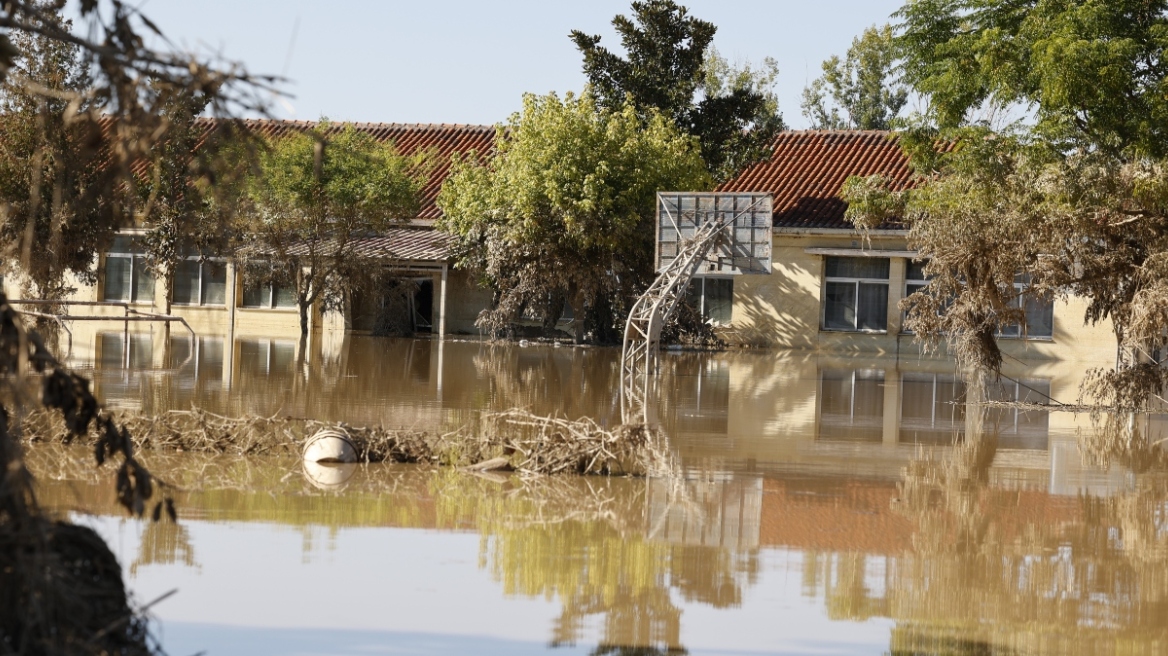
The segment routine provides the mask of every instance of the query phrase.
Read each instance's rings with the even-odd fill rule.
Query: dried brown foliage
[[[160,185],[160,160],[167,149],[154,147],[175,136],[168,106],[185,99],[221,118],[238,109],[264,111],[274,79],[251,76],[238,65],[223,65],[192,53],[151,49],[146,36],[166,38],[137,8],[119,1],[79,0],[79,14],[86,29],[77,29],[63,17],[64,0],[9,0],[0,4],[0,144],[4,152],[0,183],[0,261],[4,273],[20,273],[28,290],[47,298],[66,293],[67,273],[93,277],[92,258],[118,227],[154,210],[155,193],[139,208],[135,167],[154,164],[153,192]],[[85,379],[60,366],[37,334],[24,329],[20,318],[0,295],[0,625],[0,652],[23,654],[58,653],[149,653],[143,621],[129,606],[117,561],[93,531],[50,519],[37,505],[33,479],[24,465],[19,437],[22,416],[36,407],[59,416],[63,439],[92,434],[97,465],[115,459],[117,503],[141,516],[152,501],[154,519],[175,513],[170,499],[155,500],[162,485],[136,459],[131,435],[102,409]]]
[[[59,365],[36,333],[25,330],[20,318],[0,292],[0,372],[4,401],[0,408],[0,648],[11,653],[148,653],[144,621],[129,607],[119,565],[102,540],[92,530],[49,519],[37,505],[33,479],[24,464],[19,438],[20,420],[31,408],[39,407],[42,415],[55,418],[59,437],[67,441],[79,435],[94,434],[95,457],[99,466],[111,457],[119,461],[115,475],[118,504],[141,516],[161,485],[135,457],[132,440],[124,426],[118,426],[92,395],[87,380]],[[168,498],[154,501],[154,518],[159,519],[164,508],[173,520],[173,505]],[[10,421],[8,406],[16,411],[15,421]],[[40,380],[39,393],[29,384]]]
[[[963,364],[997,372],[1002,362],[996,336],[1016,325],[1026,335],[1025,299],[1082,298],[1087,304],[1083,322],[1110,321],[1119,348],[1134,355],[1120,366],[1158,362],[1158,352],[1168,346],[1168,169],[1163,161],[1139,156],[1086,150],[1062,152],[1039,139],[970,128],[954,134],[956,148],[939,156],[933,142],[920,143],[903,136],[918,172],[913,189],[897,191],[879,177],[851,179],[845,189],[849,218],[862,230],[878,229],[889,218],[909,224],[909,245],[920,253],[930,284],[902,301],[907,326],[929,347],[946,343]],[[1097,374],[1084,389],[1090,400],[1120,409],[1145,408],[1150,395],[1159,392],[1168,378],[1157,366]]]

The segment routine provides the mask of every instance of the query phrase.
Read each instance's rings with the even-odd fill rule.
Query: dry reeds
[[[307,439],[323,428],[338,428],[347,432],[361,462],[425,463],[466,468],[496,458],[495,468],[533,474],[586,474],[642,476],[667,470],[668,457],[662,433],[642,425],[621,425],[608,429],[587,418],[577,420],[540,416],[516,409],[497,413],[484,413],[477,420],[450,432],[364,427],[285,417],[226,417],[200,410],[172,411],[155,416],[119,411],[116,420],[128,429],[136,448],[144,450],[215,453],[244,456],[300,454]],[[59,415],[35,410],[24,417],[21,431],[27,442],[60,442],[68,434]]]

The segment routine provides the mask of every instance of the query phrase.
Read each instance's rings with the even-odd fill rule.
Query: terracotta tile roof
[[[358,256],[408,261],[443,261],[449,259],[455,239],[450,235],[428,228],[411,228],[403,227],[390,229],[381,235],[355,240],[353,244],[354,253]]]
[[[881,174],[892,180],[895,188],[903,189],[910,183],[911,169],[894,133],[882,131],[789,131],[777,135],[770,159],[747,168],[741,175],[717,187],[717,191],[771,192],[774,200],[774,223],[776,227],[852,229],[852,225],[844,220],[846,204],[838,195],[848,176]]]
[[[384,260],[441,262],[449,259],[455,241],[454,237],[426,226],[402,226],[390,228],[381,234],[355,238],[350,241],[349,246],[354,256],[375,258]],[[309,250],[307,244],[295,244],[288,248],[289,255],[302,256],[309,254]],[[330,242],[321,244],[318,252],[329,253],[334,245]],[[272,250],[260,249],[259,254],[270,255]]]
[[[451,159],[454,154],[464,154],[471,151],[484,155],[492,151],[496,132],[494,126],[455,124],[342,123],[338,122],[330,126],[330,132],[337,132],[351,125],[357,130],[368,133],[380,142],[392,142],[401,154],[410,155],[423,151],[431,151],[434,169],[430,171],[428,181],[421,194],[421,209],[417,218],[430,223],[442,215],[436,204],[436,198],[450,170]],[[260,119],[251,119],[243,122],[250,128],[264,137],[275,138],[297,132],[308,131],[317,125],[316,121],[291,121]]]
[[[436,204],[436,198],[450,170],[452,155],[474,151],[483,156],[489,156],[493,151],[496,130],[494,126],[454,124],[343,123],[336,122],[330,128],[330,132],[338,132],[350,125],[360,131],[368,133],[380,142],[392,142],[401,154],[411,155],[423,150],[431,152],[431,169],[421,195],[421,208],[416,218],[429,224],[442,215]],[[318,124],[314,121],[293,121],[266,119],[246,119],[241,122],[256,134],[266,138],[275,138],[309,130]],[[135,163],[131,168],[136,175],[146,178],[152,165],[144,160]],[[199,118],[204,138],[216,128],[217,120]],[[108,141],[112,123],[109,119],[102,122],[102,131]]]

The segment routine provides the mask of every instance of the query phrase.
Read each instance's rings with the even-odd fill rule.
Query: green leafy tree
[[[497,291],[497,306],[480,316],[479,325],[499,334],[527,310],[554,323],[566,302],[574,311],[578,341],[589,332],[594,340],[606,340],[621,321],[626,304],[649,283],[653,259],[655,193],[664,189],[708,189],[712,183],[693,139],[681,132],[667,117],[651,111],[643,115],[628,103],[618,111],[601,109],[591,94],[577,95],[524,96],[524,109],[499,129],[495,157],[485,164],[472,155],[457,162],[437,199],[444,216],[438,227],[459,237],[461,248],[459,265],[479,273],[486,284]]]
[[[133,171],[143,164],[153,164],[165,151],[154,146],[174,137],[169,107],[178,96],[200,97],[206,110],[221,117],[238,108],[262,112],[272,78],[254,78],[235,63],[220,70],[195,56],[154,50],[144,45],[143,32],[159,34],[158,28],[136,9],[119,2],[81,1],[77,14],[86,27],[78,29],[62,17],[63,0],[13,0],[0,7],[0,108],[0,270],[21,277],[28,295],[57,299],[70,292],[72,275],[87,283],[95,280],[94,257],[107,243],[114,230],[145,218]]]
[[[192,253],[208,255],[229,252],[231,248],[230,214],[238,191],[242,171],[247,171],[245,156],[256,140],[244,134],[231,122],[220,121],[213,125],[199,116],[208,105],[208,97],[198,92],[183,91],[169,94],[161,108],[167,130],[153,148],[155,156],[151,166],[137,182],[147,263],[156,278],[173,282],[176,263]]]
[[[360,238],[375,235],[394,225],[415,217],[419,207],[418,194],[424,183],[423,156],[403,157],[395,148],[349,126],[333,126],[323,119],[312,131],[273,140],[261,154],[257,173],[247,185],[246,200],[238,214],[234,233],[246,247],[239,254],[250,282],[294,286],[303,334],[307,334],[309,310],[318,300],[324,310],[340,308],[350,290],[369,281],[377,265],[358,254],[354,243]]]
[[[965,0],[919,0],[905,5],[898,15],[905,20],[898,41],[903,53],[905,80],[931,101],[929,118],[941,131],[917,128],[904,137],[920,176],[914,190],[893,193],[880,179],[852,180],[848,186],[849,214],[860,226],[873,227],[891,216],[910,223],[909,243],[929,262],[925,270],[934,277],[925,292],[909,296],[907,325],[931,342],[945,334],[963,360],[990,370],[998,369],[1002,357],[995,336],[1007,324],[1026,325],[1026,298],[1077,295],[1088,301],[1084,321],[1110,320],[1125,358],[1117,371],[1097,371],[1084,390],[1098,401],[1123,408],[1139,409],[1168,382],[1168,370],[1156,363],[1156,351],[1168,345],[1168,98],[1165,94],[1168,3],[1129,1],[1072,3],[1035,0],[1007,4]],[[966,123],[971,115],[984,107],[1029,107],[1032,119],[1002,132]],[[938,152],[938,138],[954,148]]]
[[[865,29],[861,36],[854,39],[843,61],[836,55],[822,63],[823,75],[803,90],[802,112],[811,122],[813,129],[836,130],[846,129],[889,130],[908,99],[907,88],[898,83],[894,75],[897,54],[891,26],[878,27],[873,26]]]
[[[620,112],[628,97],[645,118],[654,110],[673,120],[684,131],[699,138],[702,155],[711,173],[719,180],[728,179],[744,167],[766,156],[773,136],[784,127],[772,89],[777,70],[772,59],[765,62],[760,72],[746,67],[736,70],[718,58],[710,46],[717,28],[713,24],[690,16],[687,9],[669,0],[648,0],[632,3],[633,17],[618,15],[612,21],[627,55],[623,57],[599,45],[601,37],[573,31],[570,36],[584,57],[584,72],[601,108]]]
[[[103,162],[97,152],[85,146],[97,136],[94,127],[70,120],[70,115],[85,107],[70,107],[69,94],[82,94],[91,86],[88,71],[77,46],[27,31],[15,31],[10,34],[11,41],[21,54],[0,87],[0,240],[4,271],[24,274],[26,293],[45,298],[59,298],[69,291],[69,273],[91,280],[94,245],[114,227],[110,216],[102,211],[102,198],[86,193],[95,183]],[[47,6],[40,20],[55,28],[67,28],[69,23]],[[34,79],[45,93],[33,93],[18,80]]]

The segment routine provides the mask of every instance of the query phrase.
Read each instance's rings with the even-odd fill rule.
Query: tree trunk
[[[582,294],[574,290],[569,293],[569,303],[572,308],[573,312],[574,344],[581,344],[584,340],[584,333],[585,313]]]

